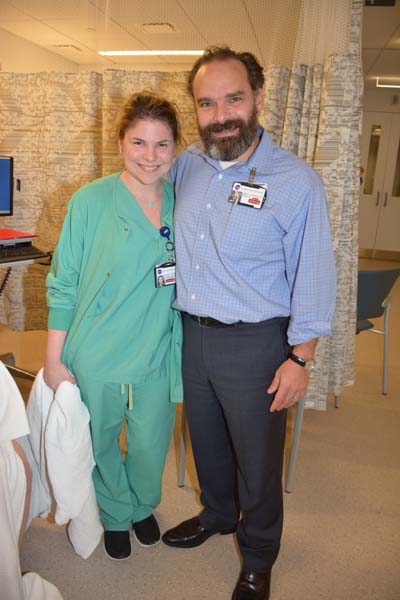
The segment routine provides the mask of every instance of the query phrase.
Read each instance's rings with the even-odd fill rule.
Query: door
[[[400,114],[392,113],[364,112],[363,131],[361,143],[361,165],[364,169],[360,193],[359,216],[359,247],[380,250],[400,251],[400,236],[399,232],[400,216]]]
[[[378,220],[377,234],[375,244],[376,249],[391,251],[400,251],[400,115],[394,115],[391,125],[384,180],[382,189],[383,193],[380,204],[380,209]]]

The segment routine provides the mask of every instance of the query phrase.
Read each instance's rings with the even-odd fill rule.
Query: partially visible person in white
[[[10,600],[62,600],[62,596],[55,586],[43,579],[37,573],[27,573],[22,577],[19,556],[19,548],[28,521],[31,491],[32,474],[30,466],[24,450],[20,442],[29,432],[29,427],[22,398],[14,381],[2,363],[0,361],[0,533],[0,569],[1,597]]]

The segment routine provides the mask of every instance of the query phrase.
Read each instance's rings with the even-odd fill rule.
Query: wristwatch
[[[288,357],[290,359],[297,364],[302,367],[307,371],[311,371],[315,369],[316,364],[315,360],[311,358],[307,360],[302,358],[298,356],[292,352],[289,352]]]

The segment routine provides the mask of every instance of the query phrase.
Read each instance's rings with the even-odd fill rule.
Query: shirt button
[[[211,207],[211,203],[207,203],[206,207],[208,208],[206,209],[210,209]]]
[[[223,178],[223,174],[219,174],[218,177],[219,181],[220,180]]]
[[[205,236],[204,234],[201,234],[200,237],[201,240],[204,240]]]
[[[191,296],[191,300],[196,300],[196,294],[192,294]]]
[[[128,232],[128,227],[124,227],[124,231],[127,232]]]
[[[199,271],[200,270],[200,266],[198,263],[195,267],[196,271]]]

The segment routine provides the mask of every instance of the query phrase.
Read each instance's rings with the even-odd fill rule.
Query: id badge
[[[160,288],[166,286],[175,284],[175,272],[176,262],[167,262],[155,266],[154,270],[155,278],[155,287]]]
[[[267,197],[267,184],[255,184],[247,182],[233,182],[231,193],[229,200],[234,206],[237,204],[257,209],[261,209]]]

